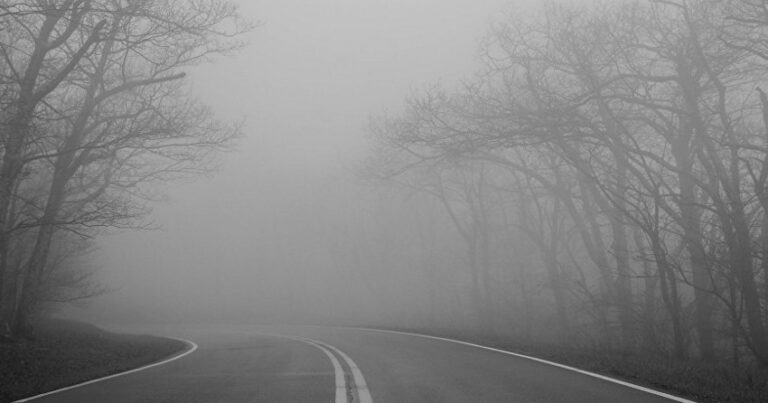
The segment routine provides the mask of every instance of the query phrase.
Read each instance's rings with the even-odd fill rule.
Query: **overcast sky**
[[[150,232],[124,232],[103,238],[96,262],[103,268],[105,281],[117,290],[105,299],[117,302],[132,295],[131,308],[148,309],[163,305],[164,309],[183,309],[188,299],[222,298],[215,293],[251,293],[279,276],[270,272],[275,259],[300,252],[288,250],[275,251],[275,236],[290,239],[301,236],[303,217],[318,213],[317,192],[337,201],[347,196],[341,189],[335,197],[333,187],[345,187],[365,151],[366,125],[369,114],[399,110],[408,93],[438,82],[449,87],[476,70],[476,46],[493,21],[502,17],[502,12],[520,7],[503,0],[240,0],[242,14],[263,24],[248,35],[249,45],[238,54],[190,72],[193,90],[224,119],[246,119],[245,137],[240,141],[237,151],[222,156],[220,169],[209,177],[167,186],[169,200],[156,205],[150,219],[164,229]]]

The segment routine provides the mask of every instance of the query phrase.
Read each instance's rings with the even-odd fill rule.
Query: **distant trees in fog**
[[[144,184],[204,170],[213,152],[227,146],[238,133],[237,127],[218,122],[206,107],[190,97],[184,85],[184,69],[206,60],[209,56],[226,53],[240,46],[237,37],[251,27],[239,17],[234,6],[226,1],[199,1],[43,0],[0,3],[0,92],[0,122],[2,126],[0,161],[0,334],[13,339],[24,326],[28,315],[48,302],[79,298],[98,292],[77,256],[87,249],[87,240],[103,227],[135,227],[145,210],[144,200],[151,196]]]
[[[531,308],[525,302],[537,297],[524,280],[534,266],[548,289],[550,316],[523,314],[516,326],[554,323],[562,341],[597,340],[623,350],[665,352],[683,360],[692,354],[708,361],[727,356],[736,362],[746,357],[768,366],[768,95],[768,17],[763,2],[747,0],[702,1],[660,0],[614,2],[597,9],[555,4],[534,19],[512,18],[494,27],[482,46],[483,69],[455,92],[432,88],[410,98],[403,114],[375,118],[371,127],[379,147],[371,166],[376,175],[431,195],[442,207],[464,243],[471,280],[470,298],[478,324],[488,330],[499,329],[512,312]]]

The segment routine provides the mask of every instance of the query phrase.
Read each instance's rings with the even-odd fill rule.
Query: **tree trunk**
[[[38,30],[34,33],[34,48],[29,54],[29,60],[18,83],[18,97],[13,102],[9,120],[6,124],[7,130],[4,135],[2,160],[0,162],[0,274],[3,278],[3,293],[0,297],[0,329],[11,338],[15,337],[18,307],[18,299],[12,295],[5,295],[13,288],[23,287],[24,283],[18,283],[17,273],[9,274],[8,261],[10,250],[10,233],[12,224],[11,209],[12,201],[22,167],[25,149],[37,105],[51,92],[73,71],[95,42],[99,40],[99,34],[107,21],[102,21],[97,24],[80,47],[68,58],[63,59],[59,69],[43,83],[39,83],[48,53],[61,46],[76,32],[85,14],[90,10],[90,2],[83,2],[74,6],[71,1],[58,5],[41,6],[39,12],[43,18]],[[56,31],[56,25],[68,14],[67,27],[60,31]],[[9,277],[17,277],[11,280],[14,284],[8,286]],[[61,36],[51,39],[54,33]]]
[[[642,261],[644,280],[643,307],[642,346],[644,351],[649,352],[656,350],[656,321],[655,317],[656,313],[656,301],[657,297],[656,290],[659,276],[658,269],[655,274],[647,257],[643,256]],[[636,227],[633,233],[636,247],[642,254],[646,251],[646,245],[643,239],[640,229]]]
[[[689,255],[694,289],[695,325],[700,356],[704,361],[711,362],[715,360],[712,318],[714,303],[713,288],[710,269],[706,255],[700,225],[701,216],[695,194],[692,153],[692,128],[687,125],[683,124],[677,136],[671,140],[671,151],[676,163],[680,194],[678,205],[680,210],[681,224],[686,249]]]
[[[662,242],[658,235],[649,233],[654,254],[659,274],[662,298],[670,315],[670,319],[672,323],[673,339],[673,353],[675,358],[679,360],[685,360],[687,357],[687,351],[685,346],[682,322],[682,311],[678,294],[677,283],[673,270],[666,258],[666,251],[663,246]]]
[[[745,217],[737,212],[733,216],[735,223],[735,245],[731,245],[731,253],[730,257],[737,276],[742,294],[750,339],[750,343],[757,357],[758,361],[762,367],[768,367],[768,334],[766,334],[759,294],[753,270],[753,260],[751,244],[751,238]]]
[[[17,293],[19,287],[24,285],[19,283],[20,279],[17,272],[9,267],[8,262],[10,250],[10,232],[12,224],[11,203],[19,174],[22,166],[22,155],[24,142],[28,134],[33,113],[28,102],[21,102],[19,114],[11,121],[7,138],[4,145],[4,153],[0,167],[0,273],[3,277],[4,290],[1,298],[2,304],[0,308],[0,327],[8,338],[15,338],[17,334],[16,317],[19,308]]]

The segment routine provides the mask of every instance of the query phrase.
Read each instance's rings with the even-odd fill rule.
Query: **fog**
[[[359,177],[371,149],[368,116],[402,110],[404,99],[413,92],[437,83],[449,89],[477,70],[478,43],[492,24],[511,6],[507,0],[450,0],[388,1],[331,0],[321,1],[240,1],[241,14],[261,24],[247,36],[248,44],[235,54],[189,71],[192,90],[223,119],[244,119],[244,135],[233,150],[220,156],[217,170],[206,177],[163,185],[162,190],[168,197],[152,203],[153,210],[146,221],[161,228],[153,231],[114,231],[100,238],[98,252],[91,258],[99,270],[99,281],[112,291],[79,306],[76,314],[100,321],[288,321],[349,323],[417,317],[430,295],[425,286],[439,284],[440,279],[425,277],[424,270],[386,265],[394,256],[417,255],[414,244],[403,238],[403,226],[414,226],[414,218],[429,219],[430,207],[420,214],[397,197]],[[443,260],[461,262],[461,252],[446,251]],[[448,226],[440,236],[456,236]]]
[[[699,389],[691,374],[726,373],[734,390],[754,389],[768,364],[768,95],[768,17],[761,1],[521,0],[128,1],[86,1],[21,1],[1,5],[0,54],[0,342],[33,352],[26,343],[68,321],[46,320],[59,315],[119,331],[176,334],[200,331],[246,336],[256,329],[310,329],[325,332],[357,332],[339,326],[399,329],[476,341],[522,351],[609,367],[618,361],[634,379],[678,378],[681,391]],[[337,380],[344,379],[336,354],[355,372],[355,364],[318,340],[317,346],[333,360]],[[291,375],[305,372],[286,361],[275,367]],[[723,385],[706,385],[691,396],[706,396]],[[336,396],[352,393],[337,382]],[[15,377],[44,385],[20,372]]]
[[[428,331],[441,329],[531,343],[590,346],[669,357],[768,365],[768,99],[768,22],[758,1],[617,1],[439,0],[240,1],[222,1],[103,2],[22,2],[4,5],[5,25],[0,30],[0,122],[4,126],[0,167],[0,338],[15,339],[29,330],[33,320],[50,311],[102,324],[218,324],[299,323],[400,327]]]

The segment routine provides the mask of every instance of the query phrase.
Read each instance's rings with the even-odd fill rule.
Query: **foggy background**
[[[3,126],[0,179],[0,341],[25,340],[53,313],[116,330],[168,332],[185,329],[266,328],[275,323],[386,327],[472,340],[628,376],[702,396],[763,393],[768,365],[768,135],[768,13],[755,0],[500,1],[242,1],[240,11],[229,1],[107,1],[15,2],[0,6],[6,17],[0,30],[0,122]]]
[[[441,277],[454,283],[442,285],[437,277],[396,263],[399,255],[420,253],[401,228],[418,225],[414,220],[443,220],[442,212],[428,206],[421,210],[358,178],[370,146],[367,127],[369,115],[401,110],[405,96],[436,83],[449,88],[477,70],[477,46],[492,24],[510,10],[523,11],[526,4],[504,0],[449,0],[391,1],[327,0],[321,1],[239,1],[242,14],[262,24],[248,35],[249,45],[233,56],[196,68],[189,78],[196,94],[223,119],[245,119],[244,134],[233,151],[221,156],[220,169],[209,176],[167,186],[167,200],[155,204],[148,221],[163,228],[156,231],[125,231],[102,237],[92,263],[99,267],[100,281],[113,291],[79,306],[77,315],[100,321],[278,320],[319,321],[367,321],[419,318],[419,309],[428,309],[429,287],[464,287],[456,278],[444,275],[454,269],[461,280],[462,250],[428,251],[445,261]],[[464,305],[457,295],[448,308],[461,310]],[[443,233],[424,236],[456,237],[448,226]],[[375,262],[364,260],[377,253],[382,258]]]

